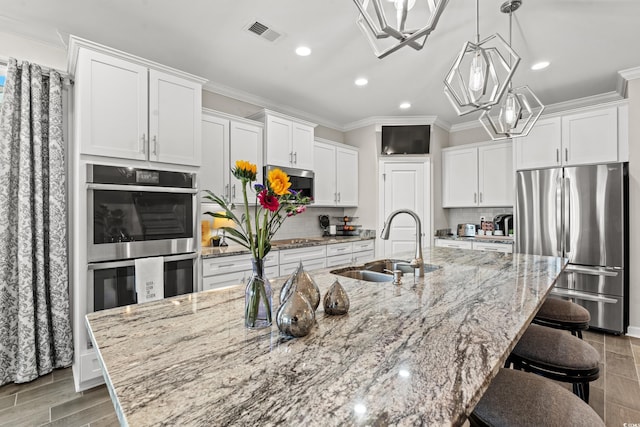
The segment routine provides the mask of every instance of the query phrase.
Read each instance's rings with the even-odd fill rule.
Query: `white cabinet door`
[[[336,147],[331,145],[320,142],[315,142],[314,147],[314,189],[314,206],[335,206],[337,201],[336,182]]]
[[[338,255],[351,254],[352,252],[353,244],[350,242],[346,243],[343,243],[327,245],[327,257],[330,257]]]
[[[443,207],[462,207],[477,206],[478,202],[478,170],[477,147],[466,149],[458,149],[447,151],[443,151],[442,156],[443,161],[442,165],[443,171]]]
[[[203,291],[237,285],[242,285],[245,281],[248,276],[246,272],[241,271],[239,272],[235,272],[223,274],[216,275],[203,278]]]
[[[352,256],[352,262],[355,264],[362,264],[371,261],[373,261],[375,257],[374,255],[374,251],[366,251],[364,252],[354,252]]]
[[[512,142],[507,142],[478,147],[478,185],[479,193],[478,198],[479,206],[512,206],[514,203],[514,180],[515,174],[512,165]]]
[[[263,142],[262,133],[262,127],[240,122],[231,121],[230,126],[230,167],[235,167],[236,160],[245,160],[257,165],[257,181],[262,182],[263,169],[262,158],[262,146]],[[242,197],[241,182],[232,177],[230,186],[231,190],[231,198],[234,203],[238,203],[242,202]]]
[[[299,123],[293,122],[292,127],[292,161],[291,166],[300,169],[312,170],[314,166],[314,160],[313,156],[314,152],[314,128],[310,126]]]
[[[472,241],[459,241],[443,239],[435,239],[435,246],[440,247],[452,248],[461,249],[472,249]]]
[[[341,147],[337,147],[335,164],[336,170],[336,183],[338,206],[358,206],[358,151]]]
[[[617,111],[616,107],[602,109],[562,116],[562,125],[563,163],[570,166],[575,165],[614,162],[618,160],[618,134]]]
[[[322,257],[324,258],[318,259],[314,259],[303,261],[303,267],[306,272],[321,269],[326,267],[326,258]],[[292,274],[298,267],[298,263],[290,263],[286,264],[281,264],[279,270],[280,276],[284,276]]]
[[[488,242],[473,242],[472,247],[473,245],[473,250],[476,250],[493,252],[512,253],[513,251],[513,245],[511,244],[498,243]]]
[[[166,73],[151,69],[149,73],[149,123],[150,145],[149,160],[161,162],[199,166],[201,159],[201,85]]]
[[[306,267],[307,261],[312,262],[318,260],[325,260],[326,256],[326,245],[320,245],[316,246],[281,250],[279,253],[279,261],[280,265],[285,264],[302,262]]]
[[[290,167],[293,159],[293,155],[291,145],[293,130],[293,123],[289,120],[274,116],[266,115],[266,132],[267,158],[266,163],[269,165],[275,165],[285,167]]]
[[[202,166],[200,170],[200,189],[206,189],[212,191],[218,196],[227,198],[227,185],[229,182],[229,124],[229,120],[206,114],[202,115]],[[201,197],[206,193],[201,191]]]
[[[148,91],[147,68],[139,65],[93,51],[80,49],[76,74],[76,103],[77,137],[81,153],[86,154],[143,160],[147,159],[148,123]]]
[[[562,137],[561,126],[561,118],[557,117],[540,119],[531,130],[528,136],[514,139],[516,154],[516,170],[541,168],[559,166],[561,163],[561,141]]]

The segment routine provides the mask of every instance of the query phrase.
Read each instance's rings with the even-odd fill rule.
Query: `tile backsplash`
[[[452,208],[448,210],[449,227],[453,230],[454,234],[458,224],[465,223],[480,224],[480,217],[483,216],[488,220],[493,220],[494,217],[499,214],[513,214],[513,208]]]

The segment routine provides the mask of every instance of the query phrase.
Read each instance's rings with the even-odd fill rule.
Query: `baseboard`
[[[626,335],[638,338],[640,338],[640,327],[636,326],[629,326],[627,330],[627,331]]]

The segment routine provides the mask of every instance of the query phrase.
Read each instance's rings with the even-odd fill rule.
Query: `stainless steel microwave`
[[[315,177],[314,171],[270,165],[264,166],[264,180],[266,181],[269,171],[276,169],[280,169],[289,176],[291,184],[291,189],[301,192],[302,196],[310,197],[313,201],[314,193],[314,175]]]

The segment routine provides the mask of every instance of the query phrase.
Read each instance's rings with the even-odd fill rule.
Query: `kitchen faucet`
[[[424,263],[422,251],[422,242],[421,221],[418,215],[413,211],[406,209],[400,209],[391,213],[384,224],[382,232],[380,237],[384,240],[389,240],[390,228],[393,218],[400,213],[405,213],[412,216],[416,223],[416,245],[415,256],[409,265],[414,268],[414,275],[418,277],[424,277]]]

